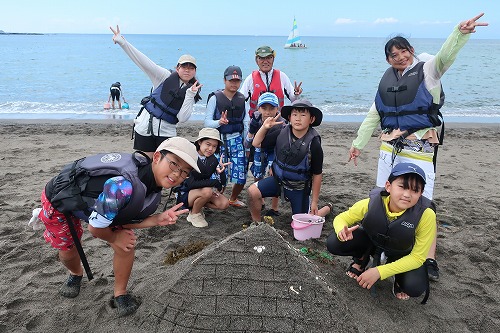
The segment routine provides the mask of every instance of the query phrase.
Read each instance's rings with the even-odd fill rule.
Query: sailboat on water
[[[297,24],[295,17],[294,17],[292,30],[291,31],[285,44],[284,48],[289,49],[304,49],[308,47],[303,43],[302,44],[301,38],[298,31]]]

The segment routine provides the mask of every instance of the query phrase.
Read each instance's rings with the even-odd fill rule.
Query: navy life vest
[[[179,86],[179,77],[178,73],[174,71],[170,76],[155,89],[152,92],[148,100],[145,101],[144,108],[151,114],[157,118],[164,120],[171,124],[177,124],[179,120],[178,120],[177,116],[181,108],[184,101],[186,92],[193,84],[184,84],[181,89]]]
[[[444,103],[444,92],[441,90],[440,104],[433,103],[433,97],[425,87],[423,66],[425,62],[420,62],[407,72],[400,78],[398,79],[397,70],[392,67],[386,70],[379,84],[375,100],[376,108],[380,116],[382,129],[417,130],[441,125],[440,117],[442,117],[440,109]]]
[[[224,125],[221,125],[218,129],[221,134],[229,134],[238,132],[242,133],[244,129],[243,121],[245,116],[245,99],[243,94],[237,91],[232,100],[228,99],[221,90],[217,90],[219,91],[213,92],[209,95],[207,100],[209,100],[212,96],[216,95],[216,107],[213,116],[213,120],[219,120],[223,112],[227,111],[228,124]]]
[[[315,129],[310,127],[307,133],[301,138],[294,141],[292,140],[291,126],[289,125],[282,129],[277,138],[275,149],[275,158],[272,166],[274,175],[283,186],[290,189],[302,189],[310,185],[312,177],[310,165],[310,148],[312,140],[319,135]]]
[[[135,220],[140,220],[145,218],[154,213],[156,210],[161,198],[161,192],[153,192],[146,197],[146,187],[141,181],[138,176],[138,167],[146,165],[150,163],[149,159],[144,156],[140,156],[136,154],[118,153],[106,153],[83,158],[65,166],[59,175],[50,180],[45,187],[46,196],[53,206],[59,211],[63,213],[77,213],[73,215],[81,216],[81,212],[88,217],[90,213],[90,209],[95,203],[96,197],[88,197],[83,194],[91,177],[104,176],[122,176],[132,183],[133,192],[129,203],[122,209],[121,209],[111,225],[116,225],[130,223]]]
[[[392,221],[388,220],[382,197],[389,195],[384,188],[376,188],[371,191],[369,197],[368,211],[361,222],[363,228],[376,247],[382,248],[388,257],[394,256],[401,257],[410,253],[413,248],[415,240],[415,232],[423,213],[427,208],[432,207],[432,201],[422,195],[416,205],[408,209],[400,216]]]

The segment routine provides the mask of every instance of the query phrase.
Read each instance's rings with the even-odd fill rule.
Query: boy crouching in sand
[[[335,231],[327,238],[327,249],[334,254],[344,256],[353,256],[353,260],[346,273],[350,277],[356,280],[361,287],[369,289],[379,280],[394,276],[393,292],[394,296],[401,300],[407,300],[411,297],[418,297],[428,289],[428,278],[426,268],[424,264],[427,254],[436,234],[436,216],[432,208],[432,201],[422,196],[426,180],[424,170],[412,163],[400,163],[393,168],[385,184],[385,188],[377,188],[371,191],[369,198],[357,202],[346,211],[336,216],[333,223]],[[378,252],[379,256],[383,252],[387,258],[387,263],[366,269],[370,255]],[[427,300],[427,294],[422,303]]]
[[[58,250],[60,260],[69,272],[69,276],[58,292],[65,297],[73,298],[79,295],[83,272],[81,258],[90,280],[92,276],[84,255],[80,258],[81,245],[80,241],[83,231],[81,220],[88,222],[88,229],[92,235],[107,242],[114,251],[113,270],[115,279],[114,294],[111,305],[118,309],[118,316],[125,316],[135,312],[140,305],[140,301],[126,291],[134,260],[136,239],[133,229],[175,224],[178,216],[188,210],[179,210],[181,203],[160,214],[152,215],[156,210],[160,202],[162,188],[170,188],[178,185],[188,176],[192,169],[199,171],[197,164],[197,154],[195,146],[184,138],[174,137],[164,141],[158,147],[151,161],[144,153],[137,152],[133,154],[119,153],[100,154],[83,158],[65,167],[60,174],[48,182],[41,196],[42,210],[38,216],[45,226],[44,238],[54,248]]]

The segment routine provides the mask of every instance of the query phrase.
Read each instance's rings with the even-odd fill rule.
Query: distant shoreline
[[[0,31],[0,35],[45,35],[42,33],[17,33],[9,32],[5,32],[1,30]]]

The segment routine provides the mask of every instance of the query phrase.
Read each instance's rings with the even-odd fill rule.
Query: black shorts
[[[168,137],[158,136],[144,136],[140,135],[136,132],[134,132],[134,143],[133,148],[140,151],[147,152],[155,152],[157,147],[165,140],[169,138]]]
[[[120,98],[120,90],[118,89],[110,89],[110,93],[113,101],[117,100],[117,102]]]

